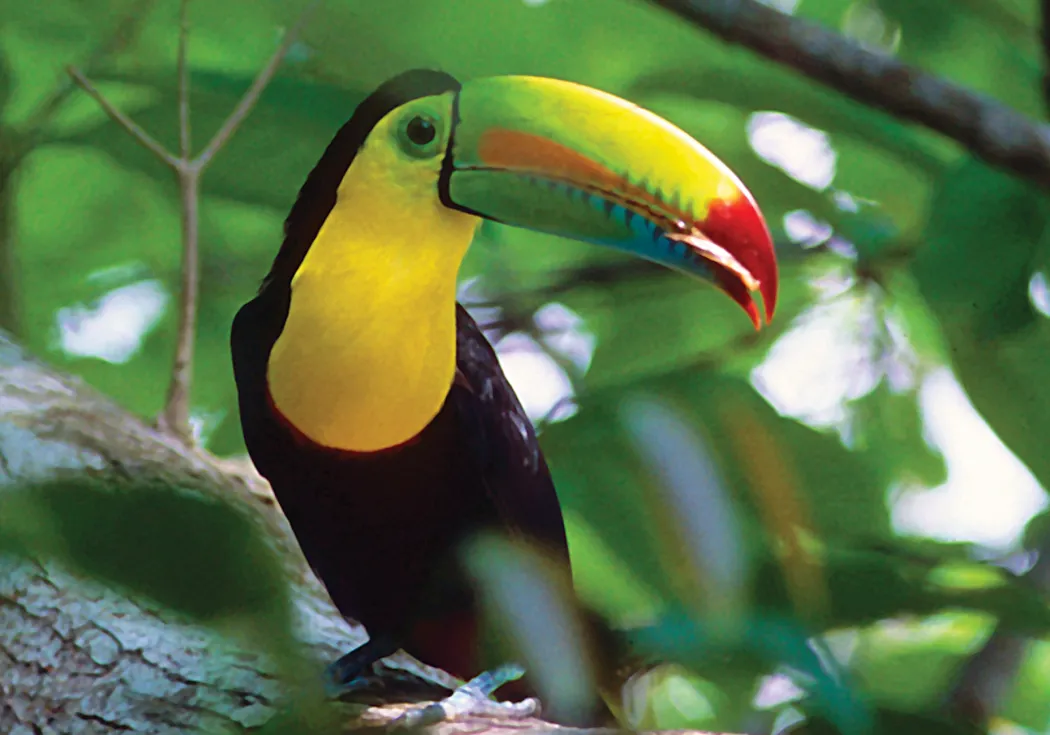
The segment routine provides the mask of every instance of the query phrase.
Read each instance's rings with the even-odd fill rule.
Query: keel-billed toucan
[[[508,533],[538,543],[569,565],[560,506],[537,438],[482,331],[456,300],[457,273],[481,219],[618,248],[709,280],[745,308],[757,328],[761,318],[750,292],[761,292],[767,319],[774,313],[778,274],[769,233],[755,202],[733,173],[701,145],[668,122],[617,97],[569,82],[522,76],[492,77],[461,83],[443,73],[413,70],[382,85],[359,105],[309,175],[285,223],[285,239],[257,295],[235,317],[232,348],[244,438],[254,465],[268,478],[306,556],[341,612],[365,625],[372,640],[344,659],[342,675],[350,677],[399,648],[465,679],[478,673],[474,597],[456,560],[460,543],[480,530]]]

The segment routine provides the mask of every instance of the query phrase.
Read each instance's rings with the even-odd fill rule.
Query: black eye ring
[[[408,139],[415,145],[423,146],[431,142],[435,139],[437,132],[434,122],[427,118],[422,116],[416,116],[409,121],[406,127],[405,133]]]

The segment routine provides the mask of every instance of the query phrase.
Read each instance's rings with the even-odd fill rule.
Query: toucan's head
[[[437,242],[470,239],[478,217],[533,230],[617,248],[709,280],[740,304],[758,327],[761,319],[750,292],[761,292],[767,320],[773,316],[777,292],[777,269],[771,239],[759,209],[738,178],[708,150],[666,120],[614,96],[570,82],[526,76],[485,77],[461,84],[446,73],[413,70],[386,83],[364,101],[333,141],[307,181],[286,223],[286,243],[274,267],[293,273],[330,213],[350,197],[363,201],[371,191],[383,207],[376,235],[418,225]]]

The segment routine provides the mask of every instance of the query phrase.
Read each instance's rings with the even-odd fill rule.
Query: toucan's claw
[[[516,664],[507,664],[490,671],[484,672],[457,689],[446,699],[417,707],[405,712],[392,722],[391,726],[397,728],[413,728],[429,726],[470,716],[495,717],[518,719],[539,715],[540,703],[536,698],[528,698],[518,702],[498,702],[491,699],[491,695],[505,684],[520,679],[524,674],[524,669]]]
[[[324,691],[327,698],[345,701],[364,703],[375,703],[390,700],[392,696],[403,697],[410,701],[430,700],[449,690],[448,682],[437,678],[428,676],[426,670],[408,670],[389,665],[383,661],[377,661],[354,677],[349,679],[341,679],[336,676],[330,666],[324,679]]]
[[[331,699],[355,698],[357,696],[366,696],[392,689],[411,691],[419,689],[421,685],[438,687],[436,683],[423,679],[415,673],[388,666],[381,661],[377,661],[356,675],[350,678],[343,678],[333,666],[329,667],[324,678],[324,691],[326,696]]]
[[[443,672],[424,666],[409,670],[387,664],[384,659],[397,653],[399,647],[392,639],[379,635],[341,657],[326,668],[323,683],[326,696],[332,699],[366,699],[371,695],[394,690],[413,697],[428,698],[439,695],[450,688],[450,681],[459,681],[450,676],[446,679],[437,677]]]
[[[396,671],[382,665],[382,659],[397,652],[398,646],[386,636],[377,636],[340,657],[326,668],[323,684],[325,693],[329,698],[338,699],[348,694],[381,688],[384,682],[389,680],[388,671]]]

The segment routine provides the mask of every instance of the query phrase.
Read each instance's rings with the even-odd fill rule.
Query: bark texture
[[[283,688],[260,653],[243,649],[209,629],[189,624],[99,585],[80,580],[53,564],[33,563],[0,555],[0,733],[7,735],[78,735],[84,733],[123,733],[250,732],[264,725],[281,707]],[[83,472],[116,483],[151,478],[197,492],[219,494],[249,509],[283,553],[294,586],[299,638],[326,662],[364,640],[364,633],[343,620],[307,567],[264,481],[248,465],[221,461],[188,448],[132,416],[81,382],[56,372],[30,357],[0,332],[0,492],[16,483],[45,479],[61,472]],[[561,728],[536,720],[505,722],[485,719],[438,726],[441,732],[543,732]],[[403,708],[404,693],[392,687],[389,706],[348,710],[347,725],[380,725]],[[393,663],[411,671],[414,663],[406,657]]]

